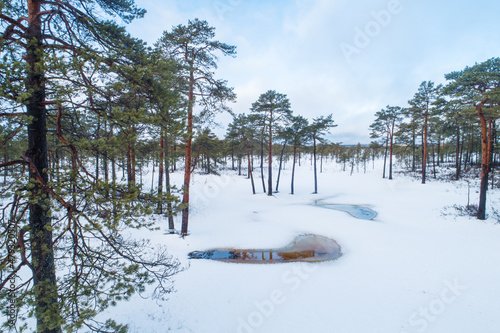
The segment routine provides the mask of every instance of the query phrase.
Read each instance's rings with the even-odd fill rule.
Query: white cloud
[[[400,0],[403,10],[392,18],[390,23],[369,39],[370,43],[353,56],[351,63],[347,62],[340,48],[341,43],[353,43],[357,28],[364,29],[374,18],[372,12],[386,9],[390,0],[363,0],[350,2],[346,0],[287,0],[265,1],[222,0],[210,1],[138,0],[137,4],[148,9],[149,15],[131,26],[132,34],[153,43],[165,30],[194,18],[206,19],[216,30],[216,39],[237,46],[237,58],[221,58],[216,75],[228,81],[238,94],[238,103],[231,105],[236,112],[248,112],[251,105],[261,93],[271,89],[287,94],[295,112],[311,118],[332,113],[338,126],[332,133],[343,133],[343,138],[365,138],[365,143],[369,142],[369,127],[375,112],[388,105],[405,106],[423,80],[444,81],[444,74],[487,59],[499,54],[496,17],[500,5],[487,0],[479,0],[474,4],[476,21],[471,18],[470,2],[463,0],[435,2],[428,0],[415,1]]]

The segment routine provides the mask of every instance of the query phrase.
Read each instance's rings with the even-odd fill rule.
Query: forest
[[[435,181],[454,182],[466,177],[479,180],[479,203],[467,206],[468,210],[480,220],[487,219],[486,197],[488,188],[499,188],[494,169],[500,164],[496,121],[500,116],[500,58],[494,58],[444,75],[446,84],[423,81],[405,106],[388,106],[374,113],[374,121],[370,128],[373,143],[348,146],[336,141],[334,114],[340,110],[308,119],[295,112],[286,93],[273,90],[263,91],[248,108],[248,114],[234,114],[229,106],[237,97],[229,83],[215,76],[219,56],[236,57],[236,46],[216,40],[215,29],[204,20],[194,19],[165,31],[153,47],[130,35],[120,24],[141,18],[145,12],[130,1],[9,0],[0,2],[0,202],[0,301],[4,318],[2,330],[28,330],[30,320],[36,320],[37,332],[126,332],[126,326],[112,319],[99,321],[96,315],[153,285],[156,298],[163,299],[173,290],[172,277],[186,268],[163,247],[152,250],[147,239],[134,239],[126,236],[130,230],[158,230],[150,216],[161,216],[168,225],[168,232],[189,238],[190,188],[192,174],[219,174],[223,170],[231,170],[248,180],[248,193],[271,196],[279,192],[294,194],[295,166],[311,162],[314,172],[310,188],[315,194],[322,185],[318,178],[326,161],[335,161],[350,172],[365,172],[378,160],[383,160],[382,178],[395,179],[394,165],[425,183]],[[233,115],[223,138],[213,132],[215,115],[224,112]],[[283,165],[292,163],[290,184],[279,178]],[[173,185],[172,174],[182,174],[183,186]]]

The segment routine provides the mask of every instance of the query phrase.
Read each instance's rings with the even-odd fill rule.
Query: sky
[[[215,39],[237,47],[236,58],[221,56],[215,76],[228,82],[237,95],[237,102],[228,104],[235,113],[250,113],[249,109],[262,93],[272,89],[288,96],[294,114],[310,119],[331,113],[338,126],[332,129],[329,139],[334,142],[346,144],[371,143],[369,126],[375,120],[374,113],[388,105],[405,107],[422,81],[445,83],[444,75],[500,55],[500,30],[498,24],[500,2],[492,0],[467,1],[463,0],[258,0],[135,0],[138,6],[147,10],[145,17],[128,25],[127,29],[132,35],[153,45],[165,30],[171,31],[172,27],[180,24],[187,25],[189,19],[199,18],[215,28]],[[228,115],[219,115],[216,120],[223,125],[214,131],[219,134],[225,133],[225,127],[232,118]]]

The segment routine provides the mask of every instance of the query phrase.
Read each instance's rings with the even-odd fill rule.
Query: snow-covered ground
[[[394,180],[381,179],[381,167],[352,173],[341,171],[340,166],[330,163],[319,176],[319,194],[311,194],[313,187],[312,167],[308,161],[296,170],[295,195],[290,195],[290,163],[281,177],[280,192],[271,197],[263,194],[260,179],[255,171],[256,188],[261,192],[252,196],[249,179],[229,173],[218,176],[194,175],[192,186],[192,208],[189,227],[190,235],[184,239],[176,235],[164,235],[168,227],[166,220],[159,220],[162,232],[143,234],[154,242],[167,245],[171,254],[179,258],[189,268],[174,276],[176,292],[171,294],[168,301],[162,302],[136,297],[131,301],[122,303],[105,314],[121,322],[129,323],[131,332],[194,332],[198,333],[305,332],[385,332],[498,332],[500,325],[500,226],[494,218],[484,221],[457,216],[449,206],[467,204],[468,187],[465,182],[436,182],[430,177],[425,185],[414,179],[397,174]],[[188,260],[187,255],[190,251],[217,248],[274,248],[286,246],[299,234],[316,234],[335,239],[342,248],[343,256],[334,261],[318,263],[291,263],[258,265],[236,264],[205,260]],[[373,221],[356,219],[348,214],[310,205],[319,198],[331,203],[363,205],[379,212]],[[498,207],[500,196],[498,189],[488,192],[488,208]],[[477,203],[478,192],[472,188],[470,202]]]

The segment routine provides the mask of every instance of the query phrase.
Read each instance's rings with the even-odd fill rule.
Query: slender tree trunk
[[[416,132],[414,126],[412,129],[412,172],[415,172],[416,170]]]
[[[252,168],[251,161],[250,151],[246,143],[245,144],[246,150],[247,150],[248,168],[248,173],[251,180],[252,190],[253,194],[256,194],[254,181]]]
[[[466,171],[470,160],[470,156],[471,138],[471,133],[469,132],[470,133],[466,134],[463,135],[462,150],[465,150],[465,155],[463,151],[462,153],[463,163],[463,170]],[[466,141],[466,145],[465,143]]]
[[[42,0],[28,0],[28,28],[25,34],[28,41],[26,60],[29,68],[25,82],[26,90],[30,92],[31,96],[27,105],[27,115],[33,119],[27,126],[28,134],[28,148],[27,155],[33,164],[30,170],[30,180],[34,187],[31,191],[33,195],[29,205],[29,222],[31,245],[31,255],[33,278],[33,287],[35,299],[35,315],[37,322],[37,331],[43,333],[61,333],[60,321],[60,308],[58,304],[58,296],[53,247],[53,238],[50,212],[51,206],[50,202],[46,203],[41,201],[40,197],[44,196],[51,197],[38,181],[37,172],[45,184],[48,180],[47,129],[46,123],[47,115],[44,103],[46,95],[44,83],[42,38],[40,14]]]
[[[466,163],[464,159],[464,149],[466,137],[462,130],[460,148],[460,172],[466,168]],[[461,177],[461,174],[460,175]]]
[[[426,180],[426,172],[427,160],[428,148],[427,144],[428,132],[428,104],[427,102],[427,107],[425,112],[424,115],[424,125],[423,142],[423,146],[422,167],[422,184],[425,184]]]
[[[231,156],[232,170],[235,170],[234,155],[234,148],[232,148],[231,151]]]
[[[385,151],[384,156],[383,173],[383,179],[385,179],[386,173],[387,156],[389,148],[389,134],[386,139]]]
[[[435,147],[435,143],[433,142],[431,142],[432,151],[432,155],[433,173],[433,178],[436,179],[436,164]],[[439,155],[437,158],[439,163]]]
[[[163,130],[161,131],[160,140],[160,147],[159,160],[158,191],[158,197],[159,199],[157,207],[157,214],[162,214],[163,210],[163,185],[164,163],[164,149],[165,151],[164,142],[164,137]]]
[[[103,153],[103,168],[105,183],[107,184],[109,181],[109,168],[108,164],[109,162],[109,157],[107,149],[105,149]],[[105,120],[104,125],[104,131],[106,134],[106,136],[108,136],[107,127],[107,120]]]
[[[264,193],[268,192],[266,190],[264,178],[263,164],[264,158],[264,149],[263,151],[264,141],[262,137],[261,144],[261,153],[260,164],[261,178],[263,190]]]
[[[294,192],[294,177],[296,161],[296,152],[297,148],[295,144],[293,150],[293,162],[292,167],[291,184],[291,193],[293,196]]]
[[[155,182],[154,178],[155,174],[156,161],[154,155],[152,159],[153,167],[152,172],[151,187],[151,191],[150,191],[152,195],[154,192],[154,188]]]
[[[210,174],[211,172],[210,157],[208,154],[208,152],[206,158],[207,162],[206,160],[207,164],[207,174]]]
[[[169,150],[169,146],[168,133],[166,133],[164,140],[165,164],[165,184],[167,200],[167,210],[169,229],[169,234],[174,234],[175,232],[174,217],[171,199],[172,193],[171,195],[170,172],[170,159],[171,159]]]
[[[460,163],[461,159],[460,152],[460,128],[457,122],[456,127],[457,125],[456,138],[456,159],[455,164],[456,170],[455,179],[458,180],[460,179]]]
[[[273,112],[271,109],[270,113],[269,134],[269,144],[268,165],[268,196],[272,196],[272,145],[272,128],[273,116]]]
[[[389,180],[392,180],[393,178],[393,172],[392,174],[393,166],[393,141],[394,135],[395,119],[393,119],[392,122],[389,134],[390,145],[389,160]]]
[[[490,158],[491,156],[490,163],[491,183],[491,189],[494,189],[495,182],[494,181],[494,172],[496,163],[495,158],[495,152],[494,154],[496,143],[496,136],[497,138],[496,131],[496,127],[495,120],[493,120],[491,125],[490,126]]]
[[[278,173],[277,177],[276,192],[280,191],[279,190],[279,186],[280,176],[282,168],[282,164],[283,160],[284,152],[287,142],[287,140],[285,140],[281,151],[279,165]]]
[[[317,169],[316,152],[316,138],[314,135],[313,140],[313,150],[314,168],[314,194],[317,194]]]
[[[481,127],[481,147],[482,155],[481,172],[480,193],[478,209],[477,218],[481,220],[486,220],[486,197],[488,186],[489,160],[490,161],[489,149],[490,144],[488,136],[488,125],[482,110],[485,102],[484,101],[476,107],[480,119]]]
[[[188,231],[189,209],[190,185],[190,181],[192,170],[192,148],[193,126],[193,119],[194,97],[194,85],[195,81],[194,76],[194,70],[191,68],[189,81],[188,106],[187,128],[186,132],[187,136],[185,152],[185,167],[183,193],[183,199],[182,204],[184,208],[182,212],[182,221],[181,234],[183,237],[187,235]]]
[[[390,141],[389,158],[389,178],[387,179],[392,180],[393,178],[393,136],[391,133],[390,137]]]
[[[437,161],[437,165],[440,166],[440,163],[444,163],[444,155],[442,151],[442,144],[441,137],[439,134],[438,139],[438,144],[437,155],[438,159]],[[443,146],[444,148],[444,145]]]
[[[99,163],[100,157],[100,152],[98,144],[96,148],[95,165],[95,175],[96,181],[99,180],[100,172],[100,167]],[[97,120],[97,124],[96,139],[99,140],[100,138],[100,128],[101,126],[100,121],[100,117],[98,117]]]
[[[177,140],[175,139],[173,140],[172,159],[172,172],[176,172],[177,160],[178,159],[176,153],[177,155]]]
[[[127,180],[130,188],[134,182],[134,176],[132,172],[133,167],[132,164],[132,145],[133,144],[129,143],[127,145],[127,157],[126,155],[127,161],[127,167],[126,165],[127,171]]]
[[[135,139],[134,140],[131,146],[131,180],[133,184],[134,188],[136,185],[136,164],[137,166],[136,158],[136,154]],[[134,133],[134,135],[135,138],[135,135]],[[135,130],[134,131],[135,134]]]

